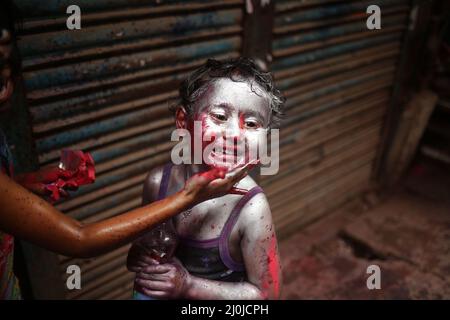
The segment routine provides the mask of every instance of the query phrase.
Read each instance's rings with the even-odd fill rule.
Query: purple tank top
[[[263,192],[262,188],[256,186],[250,190],[241,198],[233,209],[224,226],[219,237],[205,240],[197,240],[183,237],[179,237],[179,243],[175,255],[183,264],[190,273],[196,276],[209,279],[223,281],[237,282],[246,280],[245,264],[237,262],[231,257],[229,249],[229,238],[234,226],[238,220],[240,212],[247,202],[256,195]],[[164,169],[159,192],[159,199],[166,198],[172,164],[167,164]]]

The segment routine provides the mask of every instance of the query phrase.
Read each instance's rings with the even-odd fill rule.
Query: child
[[[135,289],[139,291],[134,297],[141,299],[147,296],[159,299],[171,298],[194,299],[278,299],[280,295],[281,275],[276,236],[268,202],[262,190],[248,175],[235,186],[239,189],[249,190],[243,195],[230,194],[203,202],[175,217],[173,223],[179,240],[173,260],[160,264],[150,256],[146,249],[136,242],[130,250],[128,260],[128,269],[136,273]],[[280,118],[284,100],[279,91],[274,88],[270,75],[259,70],[251,60],[243,58],[222,61],[208,60],[206,64],[194,72],[182,85],[180,91],[180,100],[175,109],[177,129],[187,129],[193,134],[194,121],[201,122],[202,137],[209,136],[216,143],[229,143],[223,152],[214,151],[204,156],[202,164],[191,164],[169,165],[155,168],[149,174],[144,185],[143,202],[148,203],[170,195],[180,190],[189,177],[210,167],[231,168],[238,163],[250,161],[247,152],[238,152],[239,144],[228,147],[230,141],[237,141],[247,149],[251,143],[255,143],[265,135],[270,127],[275,125]],[[202,151],[207,147],[204,143]]]

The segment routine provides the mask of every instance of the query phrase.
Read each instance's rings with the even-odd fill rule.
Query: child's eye
[[[214,113],[211,115],[216,119],[220,121],[226,121],[227,119],[226,115],[222,114]]]
[[[245,126],[249,128],[255,129],[260,127],[259,123],[256,121],[245,121]]]

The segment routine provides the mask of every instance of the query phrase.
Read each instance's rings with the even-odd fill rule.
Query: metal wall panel
[[[273,54],[272,70],[278,86],[287,96],[286,111],[287,116],[280,132],[280,170],[278,175],[262,177],[261,181],[270,202],[278,234],[283,237],[303,226],[314,221],[350,199],[359,195],[369,187],[373,166],[380,140],[381,130],[389,101],[400,50],[403,34],[407,26],[410,8],[408,1],[401,0],[383,1],[337,1],[308,0],[304,1],[276,1],[272,48]],[[369,31],[366,26],[366,8],[373,4],[380,6],[382,15],[382,29]]]
[[[190,72],[210,57],[222,58],[239,56],[241,49],[243,1],[147,1],[143,0],[59,1],[16,0],[26,19],[19,44],[23,60],[23,69],[38,161],[41,166],[57,162],[62,148],[80,149],[91,152],[96,163],[97,177],[95,184],[82,188],[69,199],[58,204],[58,209],[83,222],[91,222],[117,215],[140,205],[143,180],[147,172],[154,166],[168,161],[171,147],[170,134],[174,126],[174,121],[168,110],[168,101],[176,96],[179,82]],[[60,256],[61,281],[65,281],[66,266],[78,263],[82,272],[82,290],[67,291],[67,298],[84,299],[111,299],[131,297],[133,275],[126,270],[125,262],[128,246],[94,259],[74,259]],[[68,31],[66,27],[66,7],[73,4],[79,5],[82,11],[81,30]]]
[[[82,149],[93,153],[98,174],[97,183],[83,188],[66,201],[59,203],[58,207],[69,215],[84,222],[91,222],[110,217],[139,206],[143,179],[151,168],[168,160],[171,145],[168,138],[174,124],[167,108],[167,101],[176,96],[178,84],[187,74],[210,57],[220,58],[238,56],[242,51],[242,37],[243,1],[147,1],[143,0],[55,1],[51,4],[36,0],[15,0],[25,14],[24,30],[19,45],[23,57],[24,75],[38,161],[41,166],[57,162],[61,148]],[[410,7],[406,0],[378,1],[350,1],[328,0],[280,1],[276,1],[272,48],[272,69],[278,86],[287,97],[287,117],[282,126],[280,146],[280,170],[278,176],[262,176],[261,183],[269,198],[279,236],[285,236],[363,192],[369,185],[398,60],[403,34],[407,26]],[[68,264],[78,264],[83,271],[82,290],[67,292],[67,298],[82,299],[113,299],[130,297],[133,275],[125,270],[125,261],[128,245],[95,259],[74,259],[60,256],[61,282]],[[82,30],[67,31],[65,8],[72,3],[82,7]],[[367,30],[365,10],[369,4],[378,4],[382,10],[382,30]]]

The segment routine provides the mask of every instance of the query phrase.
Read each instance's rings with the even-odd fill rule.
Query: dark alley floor
[[[415,165],[399,189],[382,199],[377,199],[376,195],[366,195],[364,199],[355,200],[316,223],[311,225],[280,243],[284,280],[283,299],[450,299],[450,174],[432,166]],[[381,289],[368,290],[366,283],[368,276],[367,267],[371,265],[378,265],[381,271]]]

